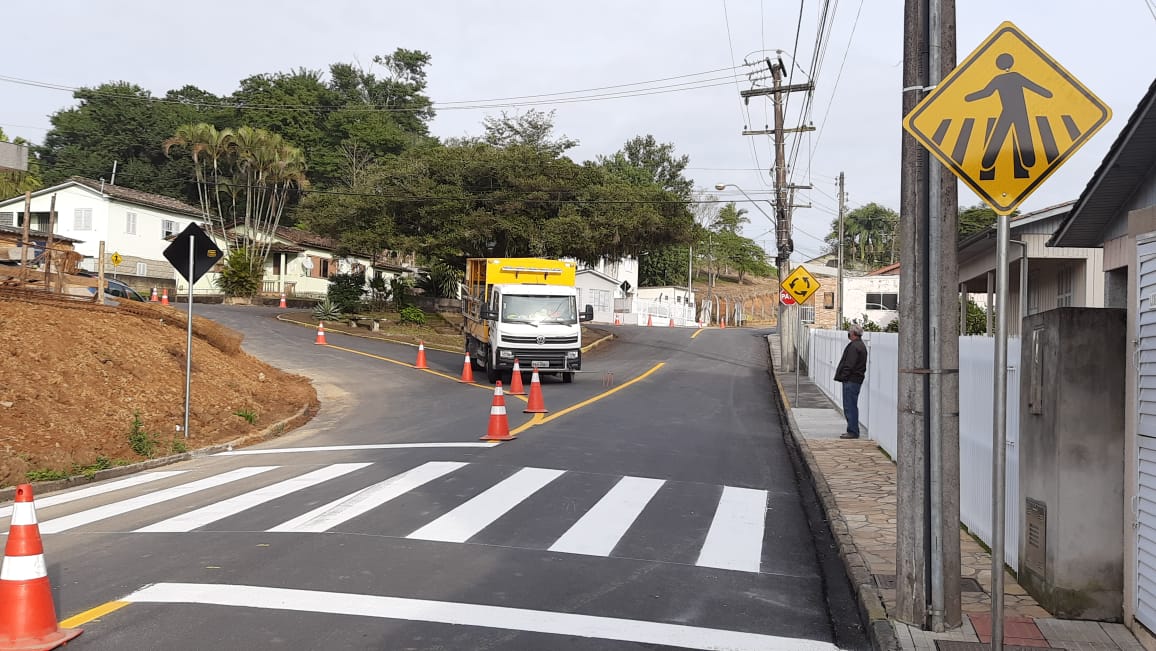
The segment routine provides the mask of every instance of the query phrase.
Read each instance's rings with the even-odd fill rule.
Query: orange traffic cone
[[[614,325],[619,326],[623,325],[622,324],[621,317],[618,313],[615,316],[615,321]]]
[[[50,584],[43,555],[43,547],[35,511],[31,485],[25,484],[16,487],[10,530],[0,575],[0,649],[39,650],[50,650],[62,645],[81,634],[81,629],[62,629],[58,626]]]
[[[676,327],[675,324],[675,322],[673,318],[670,318],[668,327],[672,327],[670,328]]]
[[[510,433],[501,382],[499,380],[495,385],[487,434],[480,439],[483,440],[494,440],[501,441],[512,440],[516,437]]]
[[[651,327],[652,325],[652,319],[651,315],[648,315],[647,322],[647,327]]]
[[[317,345],[327,345],[325,337],[324,326],[323,322],[319,322],[315,343]]]
[[[525,395],[525,391],[521,375],[521,371],[518,359],[515,358],[511,379],[510,389],[508,393],[512,395]]]
[[[535,366],[533,370],[527,407],[522,411],[525,413],[549,413],[545,407],[541,387],[538,370]]]
[[[724,329],[726,328],[726,324],[725,319],[720,319],[719,322],[719,327],[720,329]]]
[[[286,309],[287,307],[285,294],[283,292],[280,295],[279,309]]]
[[[417,359],[415,364],[415,368],[420,369],[428,369],[423,341],[419,341],[419,346],[417,354]]]
[[[471,358],[469,352],[466,350],[463,368],[460,380],[463,383],[473,383],[474,381]]]
[[[167,288],[163,288],[162,293],[161,304],[167,306],[170,304],[168,299]]]
[[[152,290],[150,300],[149,302],[158,302],[158,295],[156,287],[153,287]]]

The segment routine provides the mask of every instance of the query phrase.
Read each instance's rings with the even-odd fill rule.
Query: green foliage
[[[357,312],[360,308],[365,285],[365,272],[356,272],[344,274],[335,274],[330,276],[327,296],[327,300],[337,307],[343,313]]]
[[[895,211],[875,203],[871,203],[844,214],[844,259],[848,266],[856,265],[862,268],[874,268],[891,264],[898,260],[899,248],[899,216]],[[832,229],[825,239],[830,252],[838,252],[838,219],[832,221]]]
[[[460,286],[464,278],[464,269],[460,266],[452,266],[443,262],[438,262],[429,266],[425,273],[419,276],[418,286],[426,296],[441,298],[458,298]]]
[[[988,205],[981,203],[972,206],[960,209],[958,216],[958,234],[960,240],[981,232],[991,229],[999,217]],[[1008,218],[1013,218],[1018,215],[1020,211],[1014,211]]]
[[[26,478],[28,482],[38,482],[59,480],[68,478],[69,474],[65,471],[46,469],[40,470],[33,470],[26,472]]]
[[[981,335],[986,333],[987,327],[987,313],[983,308],[973,301],[969,299],[966,306],[966,315],[965,319],[966,327],[964,335]],[[993,323],[995,316],[994,307],[993,309]]]
[[[899,318],[895,318],[886,325],[883,330],[885,332],[895,333],[899,332],[900,322]]]
[[[257,414],[253,410],[247,409],[242,409],[234,412],[234,415],[241,418],[251,425],[255,425],[258,418]]]
[[[227,296],[236,297],[250,297],[257,294],[262,282],[263,274],[263,269],[261,265],[255,265],[249,248],[237,247],[230,249],[220,273],[216,279],[216,284]]]
[[[394,309],[399,312],[408,304],[408,300],[411,292],[411,281],[407,278],[398,276],[391,278],[389,282],[390,292],[390,297],[394,305]]]
[[[11,197],[40,189],[43,185],[40,176],[40,165],[34,150],[29,152],[28,171],[0,170],[0,198],[6,198]],[[9,142],[8,137],[0,127],[0,142]],[[27,141],[22,138],[18,137],[12,143],[19,145],[27,145]]]
[[[639,259],[639,285],[644,286],[685,286],[689,269],[688,258],[688,249],[684,246],[665,246],[646,252]]]
[[[690,199],[694,182],[682,175],[689,163],[689,156],[675,157],[673,143],[658,143],[654,136],[649,134],[645,136],[637,136],[626,142],[621,150],[609,157],[598,156],[598,163],[612,173],[639,185],[655,185],[684,199]]]
[[[480,138],[480,142],[496,147],[511,147],[516,146],[527,147],[535,151],[557,157],[580,143],[564,135],[553,136],[555,110],[544,112],[532,108],[524,113],[519,113],[512,116],[503,110],[500,117],[488,116],[483,119],[484,135]]]
[[[314,306],[312,314],[314,319],[321,321],[335,321],[341,318],[342,312],[340,308],[328,298]]]
[[[425,325],[426,319],[424,312],[420,309],[414,306],[406,306],[400,309],[399,316],[400,322],[404,324]]]
[[[128,436],[128,443],[133,452],[142,457],[151,458],[154,454],[159,443],[159,438],[156,434],[150,433],[145,430],[139,411],[134,411],[134,415],[130,425],[130,430]]]
[[[181,454],[187,452],[188,448],[185,442],[181,440],[174,438],[171,442],[171,450],[172,454]]]

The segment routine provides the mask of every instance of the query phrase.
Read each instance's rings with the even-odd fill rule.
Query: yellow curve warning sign
[[[903,119],[904,128],[1001,215],[1008,215],[1112,117],[1106,105],[1012,23],[1004,22]]]

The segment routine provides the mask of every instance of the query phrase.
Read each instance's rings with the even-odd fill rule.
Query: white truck
[[[486,373],[487,380],[495,383],[503,372],[512,370],[516,358],[523,370],[537,368],[540,374],[561,375],[563,382],[572,382],[575,373],[581,369],[581,322],[593,320],[593,306],[587,305],[582,313],[577,312],[576,266],[573,262],[535,258],[470,258],[467,262],[462,304],[465,345],[475,369]]]

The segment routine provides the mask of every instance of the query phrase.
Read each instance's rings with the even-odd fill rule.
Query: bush
[[[464,277],[464,270],[456,267],[452,267],[442,262],[438,262],[430,266],[426,272],[420,276],[418,286],[422,289],[426,296],[440,298],[458,298],[460,285]]]
[[[399,313],[407,305],[412,285],[409,279],[401,277],[395,277],[389,280],[390,296],[395,308]]]
[[[401,309],[399,314],[401,323],[405,323],[419,325],[425,325],[426,321],[424,313],[419,308],[412,306],[406,306]]]
[[[341,312],[350,313],[355,312],[360,309],[365,283],[365,272],[355,272],[357,273],[337,274],[330,277],[327,295],[329,301],[336,305]]]
[[[327,299],[314,307],[313,313],[313,317],[320,321],[334,321],[340,319],[342,311],[336,305],[327,298]]]
[[[257,294],[263,278],[263,271],[261,263],[255,260],[248,248],[238,247],[230,250],[220,274],[216,280],[216,285],[229,297],[250,297]]]
[[[130,431],[128,435],[128,440],[131,450],[140,456],[148,458],[152,457],[160,439],[154,434],[149,433],[145,430],[140,416],[140,412],[136,411],[130,425]]]

